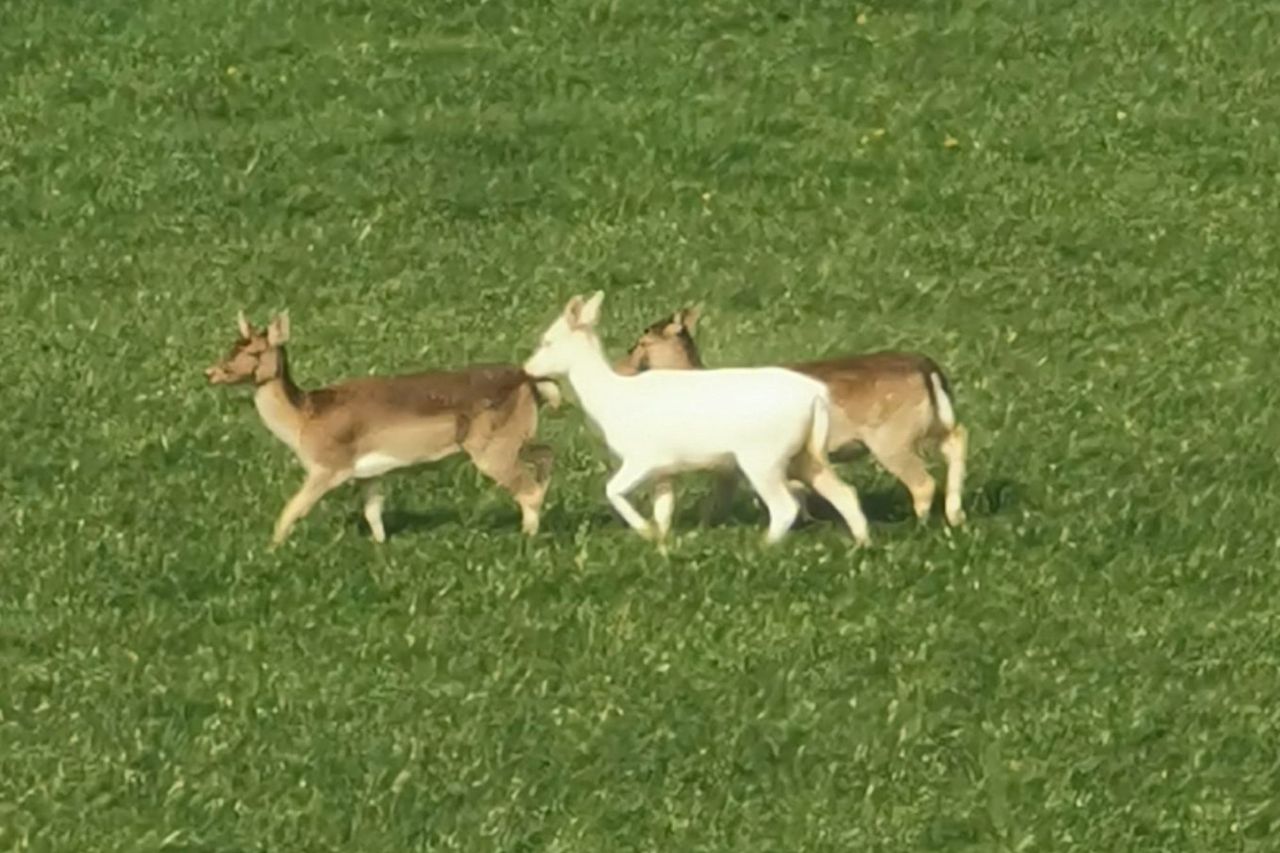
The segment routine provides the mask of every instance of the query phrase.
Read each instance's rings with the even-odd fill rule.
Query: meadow
[[[1280,846],[1280,428],[1275,351],[1280,344],[1280,3],[1188,0],[833,0],[374,2],[370,0],[8,0],[0,9],[0,657],[0,851],[1270,851]],[[606,290],[602,331],[615,354],[665,312],[700,303],[699,343],[709,365],[749,364],[897,347],[925,350],[947,367],[970,439],[966,527],[915,523],[907,493],[869,461],[840,466],[866,503],[875,545],[862,551],[832,522],[804,524],[774,551],[760,547],[765,515],[744,489],[724,524],[699,524],[708,477],[679,483],[675,543],[666,559],[624,527],[602,496],[611,463],[573,405],[544,414],[541,436],[558,454],[542,532],[523,539],[516,507],[460,458],[394,478],[387,494],[388,543],[370,542],[352,488],[327,497],[279,551],[267,550],[272,521],[303,475],[240,393],[206,386],[202,372],[232,344],[239,307],[259,323],[288,308],[294,376],[307,388],[349,376],[525,358],[570,294]]]

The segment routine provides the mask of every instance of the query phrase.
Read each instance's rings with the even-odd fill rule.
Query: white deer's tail
[[[815,395],[812,407],[812,412],[809,432],[806,438],[806,452],[813,460],[825,464],[827,460],[827,447],[830,430],[830,405],[828,396],[825,392]]]

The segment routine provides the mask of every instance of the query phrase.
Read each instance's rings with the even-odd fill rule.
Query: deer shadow
[[[388,538],[394,537],[399,534],[428,531],[450,524],[459,524],[463,522],[463,516],[455,509],[442,507],[425,510],[401,509],[383,509],[383,525]],[[347,516],[347,522],[358,529],[363,536],[371,536],[371,530],[361,510],[351,510]]]
[[[383,516],[384,529],[389,539],[401,534],[426,534],[447,526],[465,526],[470,529],[498,535],[508,533],[521,534],[521,512],[514,504],[510,507],[496,506],[462,512],[455,508],[444,507],[421,510],[409,509],[384,509]],[[539,534],[571,533],[577,530],[583,518],[577,514],[567,514],[555,508],[544,507],[540,521]],[[620,521],[607,506],[586,516],[593,529]],[[349,513],[348,522],[366,536],[371,535],[371,531],[360,510]]]
[[[448,525],[466,525],[472,528],[497,533],[520,530],[520,511],[514,506],[490,506],[482,511],[464,514],[454,507],[443,506],[426,509],[385,509],[383,517],[386,535],[427,532]],[[711,494],[703,494],[678,506],[674,521],[680,527],[759,526],[767,520],[767,511],[748,486],[735,491],[732,502],[715,513],[710,511]],[[1001,516],[1031,505],[1026,484],[1012,478],[1000,477],[974,484],[964,492],[965,512],[970,519]],[[604,504],[571,512],[552,506],[544,507],[540,527],[542,534],[573,534],[585,521],[591,530],[605,530],[626,525],[612,508]],[[899,524],[915,521],[915,515],[908,492],[898,484],[859,492],[858,497],[864,513],[872,524]],[[840,517],[832,505],[816,494],[808,492],[804,499],[808,519],[802,514],[796,525],[800,529],[816,522],[841,522]],[[348,520],[367,536],[370,531],[361,511],[352,510]],[[933,514],[941,514],[942,496],[940,492],[935,499]],[[647,516],[648,506],[638,507]]]
[[[966,517],[971,518],[984,518],[1005,515],[1029,504],[1026,486],[1021,482],[1005,476],[966,486],[962,495]],[[915,516],[909,493],[903,486],[895,485],[874,490],[860,491],[858,495],[864,513],[870,522],[886,524],[902,523],[915,520]],[[828,521],[841,519],[834,507],[817,494],[808,494],[805,506],[812,518]],[[935,498],[931,515],[939,513],[943,500],[942,482]]]

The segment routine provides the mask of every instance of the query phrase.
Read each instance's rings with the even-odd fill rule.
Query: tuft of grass
[[[1274,5],[1134,2],[616,3],[121,2],[9,4],[0,31],[0,359],[0,443],[0,848],[47,850],[1266,850],[1277,833],[1278,623],[1277,317],[1279,17]],[[392,481],[389,543],[371,544],[348,492],[324,500],[279,553],[264,549],[272,520],[301,476],[240,395],[205,387],[200,373],[228,344],[236,311],[291,310],[297,378],[310,386],[352,375],[524,357],[565,297],[598,288],[608,291],[603,328],[618,351],[648,322],[689,301],[705,305],[699,343],[709,364],[747,364],[891,347],[926,350],[948,368],[972,441],[965,530],[913,523],[904,491],[867,461],[844,468],[871,510],[875,548],[859,552],[830,524],[810,524],[773,552],[758,546],[763,515],[743,493],[729,524],[698,526],[704,477],[679,483],[676,545],[666,560],[623,528],[602,499],[609,462],[574,408],[546,416],[541,433],[559,453],[543,534],[522,540],[516,508],[458,459]]]

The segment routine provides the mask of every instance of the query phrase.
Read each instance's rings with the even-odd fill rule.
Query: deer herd
[[[937,487],[919,452],[936,448],[946,461],[944,511],[950,526],[963,524],[962,500],[967,434],[956,416],[947,379],[935,361],[917,352],[877,352],[818,361],[751,367],[704,367],[693,336],[699,311],[689,307],[648,327],[623,358],[610,363],[597,332],[604,293],[570,299],[524,364],[475,364],[456,369],[358,378],[308,391],[292,379],[286,349],[290,331],[287,313],[276,316],[261,330],[239,315],[237,339],[226,357],[204,372],[211,384],[253,384],[255,406],[265,426],[296,455],[307,476],[277,518],[271,542],[276,547],[325,494],[353,480],[361,483],[364,515],[375,542],[385,541],[380,477],[392,471],[465,452],[477,469],[508,492],[520,508],[524,534],[536,534],[552,471],[553,451],[535,440],[540,406],[561,406],[560,382],[568,383],[585,415],[619,463],[604,489],[608,501],[630,527],[665,550],[674,512],[676,474],[697,469],[714,473],[714,508],[722,509],[743,475],[768,511],[767,543],[778,543],[793,526],[809,489],[833,506],[858,544],[870,544],[868,525],[856,492],[831,467],[863,447],[909,490],[917,518],[929,516]],[[638,511],[629,498],[644,483],[652,486],[652,520]]]

